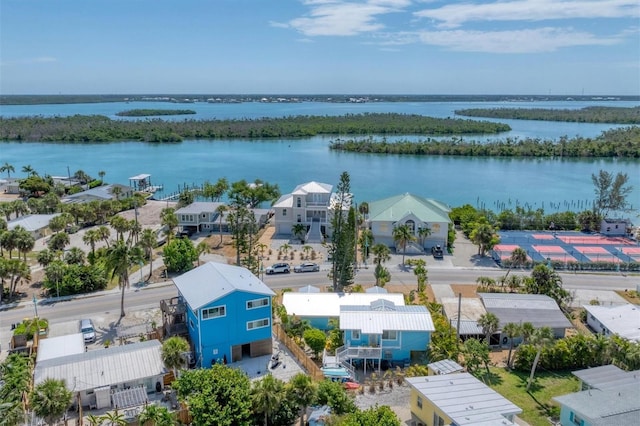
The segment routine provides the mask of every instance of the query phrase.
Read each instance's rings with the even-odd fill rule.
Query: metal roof
[[[435,200],[423,198],[409,193],[403,194],[372,202],[369,203],[369,221],[396,221],[401,219],[411,212],[414,215],[423,222],[438,222],[451,223],[449,216],[450,208],[445,204]]]
[[[379,299],[383,299],[391,301],[397,306],[404,305],[404,295],[400,293],[379,294],[371,293],[309,293],[287,292],[283,294],[283,299],[282,303],[289,315],[295,315],[303,317],[319,317],[323,318],[332,317],[338,317],[340,314],[340,307],[348,305],[363,305],[368,306],[371,302]]]
[[[500,327],[508,323],[518,323],[530,322],[533,326],[537,328],[546,326],[554,329],[573,328],[572,324],[564,315],[555,301],[550,297],[543,295],[500,293],[479,293],[486,310],[496,315],[500,322]]]
[[[154,376],[163,375],[166,371],[161,356],[161,343],[157,340],[149,340],[147,341],[101,349],[50,359],[36,363],[34,374],[34,385],[38,384],[49,378],[65,380],[67,388],[75,392],[94,389],[99,387],[130,382]]]
[[[282,208],[292,208],[293,206],[293,195],[291,194],[284,194],[274,203],[272,207],[277,208],[275,207]]]
[[[246,268],[215,262],[208,262],[173,279],[178,290],[191,309],[198,309],[235,291],[239,291],[264,295],[275,296],[274,292]]]
[[[34,232],[49,226],[49,221],[55,217],[60,215],[60,213],[56,213],[54,214],[33,214],[22,216],[7,222],[7,226],[8,230],[12,230],[19,226],[30,232]]]
[[[218,202],[194,202],[190,204],[179,209],[175,211],[175,214],[192,214],[211,213],[215,213],[217,208],[221,205],[224,205],[224,203]]]
[[[634,384],[640,389],[640,370],[632,371],[625,371],[614,365],[606,365],[602,366],[585,369],[572,372],[572,374],[579,378],[582,382],[592,388],[605,389],[614,388],[621,385]]]
[[[320,288],[310,285],[308,285],[299,289],[298,288],[298,292],[303,293],[320,293]]]
[[[438,408],[457,425],[469,425],[492,424],[508,425],[512,424],[503,416],[515,415],[523,412],[520,408],[468,373],[459,373],[450,375],[441,375],[405,378],[406,382]]]
[[[329,184],[317,182],[316,181],[312,181],[296,186],[291,194],[302,195],[309,193],[322,193],[331,194],[333,186]]]
[[[436,375],[443,375],[460,372],[464,371],[464,367],[463,367],[456,362],[448,359],[443,360],[428,364],[427,367],[436,373]]]
[[[474,297],[463,297],[460,301],[460,316],[462,320],[470,320],[477,321],[480,317],[486,313],[486,309],[482,303],[481,299]],[[443,297],[439,300],[442,306],[446,317],[454,323],[458,316],[458,297]]]
[[[381,334],[385,331],[433,331],[435,330],[431,316],[425,306],[412,305],[408,306],[389,306],[394,304],[386,300],[377,300],[372,302],[369,306],[340,306],[339,322],[341,330],[359,330],[364,334]]]
[[[365,293],[374,294],[387,294],[388,292],[385,288],[378,286],[374,286],[365,290]]]
[[[473,336],[480,335],[484,336],[485,334],[482,327],[478,325],[478,322],[474,320],[460,320],[460,327],[459,334],[463,336],[467,336],[469,335]],[[455,329],[457,329],[457,319],[450,319],[450,325]]]
[[[48,338],[39,340],[38,345],[36,362],[40,362],[46,360],[85,352],[85,344],[84,342],[83,333],[75,333],[61,336]]]
[[[624,338],[631,340],[640,341],[640,307],[632,304],[627,304],[623,305],[610,307],[594,305],[584,305],[585,310],[592,315],[605,327],[613,334],[617,334]]]
[[[142,180],[147,178],[151,176],[151,174],[141,174],[127,178],[130,180]]]
[[[586,420],[591,425],[596,425],[637,426],[640,418],[640,397],[638,397],[638,384],[629,384],[608,389],[592,389],[551,398],[564,406],[568,407]]]

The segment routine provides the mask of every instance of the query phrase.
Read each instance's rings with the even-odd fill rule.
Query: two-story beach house
[[[208,367],[217,362],[238,362],[244,357],[253,357],[271,354],[272,346],[271,298],[276,294],[246,268],[214,262],[209,262],[173,279],[178,291],[178,303],[184,304],[185,320],[196,358],[196,364],[202,367]]]
[[[336,360],[340,365],[364,362],[366,372],[366,363],[371,362],[374,367],[379,367],[383,361],[390,363],[405,365],[411,361],[425,361],[431,334],[435,329],[431,316],[425,306],[411,305],[407,306],[395,304],[389,300],[379,299],[367,305],[348,305],[340,307],[339,323],[340,329],[344,331],[344,346],[336,350]]]
[[[304,240],[308,243],[321,243],[324,236],[331,236],[331,220],[335,203],[338,195],[332,192],[333,185],[312,181],[295,187],[291,194],[282,195],[272,207],[274,211],[275,235],[293,235],[292,229],[295,224],[302,224],[306,228]],[[349,210],[351,203],[351,197],[343,205],[343,209]]]
[[[182,231],[201,232],[229,232],[229,224],[227,220],[229,212],[228,207],[221,212],[220,206],[225,206],[224,203],[216,202],[194,202],[175,211],[175,214],[178,220],[178,225]],[[269,217],[269,209],[260,209],[256,208],[251,210],[254,215],[255,223],[260,227],[265,225]]]
[[[406,247],[408,253],[413,247],[418,252],[429,250],[439,244],[443,249],[447,245],[448,227],[451,222],[449,217],[450,207],[444,203],[431,199],[424,198],[410,193],[406,193],[369,203],[369,211],[367,223],[372,232],[375,242],[384,244],[390,247],[395,247],[393,232],[396,227],[403,225],[407,225],[416,239],[415,243]],[[421,229],[429,229],[428,233],[422,232]]]

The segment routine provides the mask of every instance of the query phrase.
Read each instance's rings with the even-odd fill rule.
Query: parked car
[[[279,273],[290,273],[290,265],[287,263],[276,263],[271,266],[267,267],[265,271],[268,275]]]
[[[294,272],[298,273],[303,272],[316,272],[320,270],[320,268],[318,264],[311,262],[306,262],[301,264],[294,267]]]
[[[80,331],[83,335],[84,343],[91,343],[95,342],[96,336],[94,327],[92,321],[89,319],[81,319],[80,322]]]
[[[437,245],[431,248],[431,252],[434,258],[437,259],[442,259],[443,257],[443,251],[440,245]]]

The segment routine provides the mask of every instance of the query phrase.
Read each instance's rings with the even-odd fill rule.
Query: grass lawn
[[[626,291],[616,291],[616,293],[622,297],[630,303],[635,304],[640,304],[640,294],[636,291],[632,290],[630,291],[624,290]]]
[[[579,391],[579,383],[576,377],[569,372],[536,372],[535,380],[528,393],[525,389],[529,373],[514,371],[510,372],[503,368],[491,367],[491,380],[490,387],[521,408],[523,412],[519,417],[533,426],[549,426],[547,416],[559,417],[559,406],[550,398],[570,393]]]

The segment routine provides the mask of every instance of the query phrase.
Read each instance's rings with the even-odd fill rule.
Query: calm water
[[[27,163],[42,174],[66,175],[68,165],[72,173],[80,168],[95,177],[100,170],[106,171],[105,179],[110,182],[128,183],[128,177],[141,173],[151,173],[152,184],[164,184],[165,192],[172,192],[185,184],[199,184],[207,179],[213,182],[223,176],[230,181],[259,179],[278,184],[283,193],[291,191],[295,185],[312,180],[336,184],[342,171],[350,172],[352,189],[358,201],[370,201],[404,192],[435,198],[455,206],[468,203],[494,209],[527,204],[534,208],[543,207],[548,212],[569,209],[581,209],[594,197],[590,175],[601,169],[629,174],[634,190],[629,199],[636,209],[640,206],[640,160],[629,160],[474,158],[366,155],[334,152],[327,148],[331,137],[314,137],[309,139],[186,141],[179,144],[158,145],[133,142],[100,144],[0,143],[0,165],[9,162],[19,171]],[[312,115],[339,115],[347,113],[378,112],[414,113],[438,117],[454,116],[454,110],[473,107],[501,107],[578,108],[595,105],[636,106],[631,102],[572,102],[438,103],[374,103],[352,104],[313,103],[277,104],[255,103],[229,104],[177,104],[140,102],[122,103],[15,106],[1,106],[1,116],[99,114],[115,118],[116,112],[134,108],[186,108],[196,110],[197,114],[187,118],[251,118],[307,114]],[[563,135],[593,137],[615,126],[611,125],[502,120],[514,129],[498,137],[535,137],[556,139]]]

